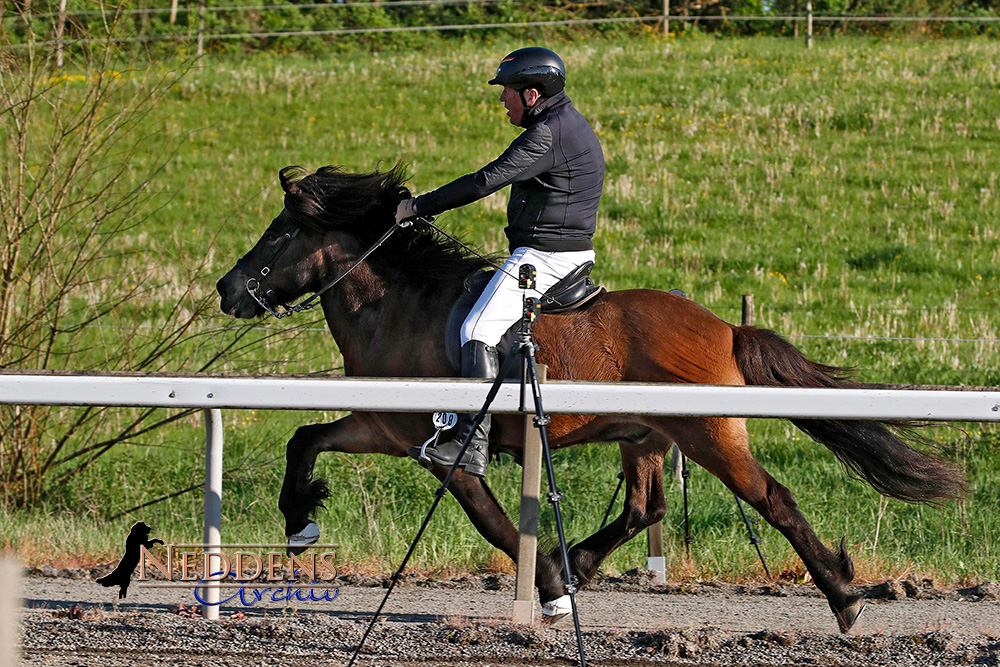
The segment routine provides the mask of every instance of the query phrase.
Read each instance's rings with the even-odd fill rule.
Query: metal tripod
[[[347,667],[352,667],[379,617],[391,593],[404,571],[441,500],[445,495],[476,430],[483,420],[499,391],[505,379],[514,368],[515,361],[521,360],[521,394],[523,403],[527,387],[531,387],[535,416],[533,421],[540,434],[543,454],[550,491],[547,497],[553,508],[557,529],[565,580],[565,591],[570,598],[581,667],[586,667],[582,635],[575,598],[577,578],[572,574],[559,504],[562,496],[556,485],[546,428],[550,421],[542,406],[534,344],[532,340],[533,325],[540,312],[539,300],[526,296],[518,338],[494,381],[483,405],[474,418],[473,424],[454,462],[435,493],[435,498],[426,516],[397,571],[393,574],[387,591],[349,662]],[[534,288],[536,271],[532,265],[524,264],[519,268],[519,287],[524,290]]]

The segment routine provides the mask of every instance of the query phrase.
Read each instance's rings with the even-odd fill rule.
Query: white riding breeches
[[[527,296],[538,297],[581,264],[595,259],[595,251],[547,252],[525,247],[517,247],[495,274],[465,320],[461,330],[461,342],[463,346],[471,340],[478,340],[490,346],[496,346],[510,327],[522,317],[524,293],[518,286],[518,271],[521,264],[532,264],[537,272],[535,290],[529,290]]]

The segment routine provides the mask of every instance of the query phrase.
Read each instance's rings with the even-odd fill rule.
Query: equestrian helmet
[[[496,76],[487,83],[491,85],[506,85],[520,92],[530,88],[537,88],[544,97],[550,97],[564,90],[566,76],[564,64],[559,56],[549,49],[538,47],[527,47],[512,52],[503,59],[498,67]]]

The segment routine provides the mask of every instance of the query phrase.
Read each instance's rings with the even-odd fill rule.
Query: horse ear
[[[296,166],[289,166],[279,170],[279,180],[282,190],[287,194],[295,194],[301,191],[296,179],[300,176],[301,168]]]

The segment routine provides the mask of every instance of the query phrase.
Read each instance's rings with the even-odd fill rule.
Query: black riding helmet
[[[487,83],[491,85],[506,85],[521,93],[528,88],[537,88],[543,97],[550,97],[564,90],[566,76],[564,64],[559,56],[551,50],[539,47],[527,47],[512,52],[503,59],[498,67],[496,76]]]

